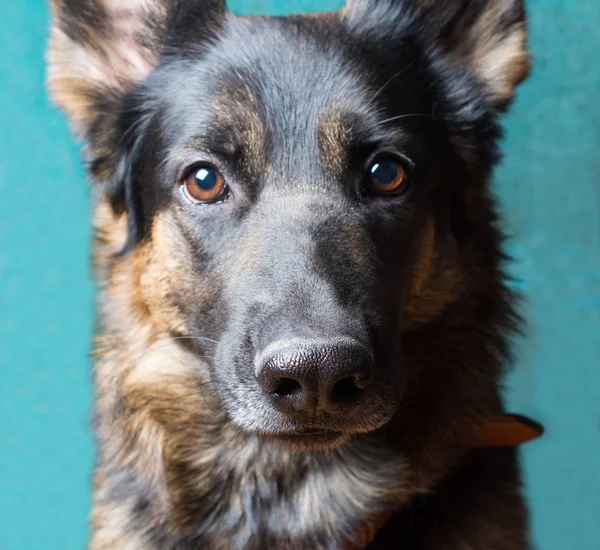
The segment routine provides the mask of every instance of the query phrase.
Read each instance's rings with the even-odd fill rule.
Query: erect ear
[[[52,0],[53,21],[48,56],[49,63],[48,84],[53,99],[68,114],[77,133],[84,138],[94,121],[102,104],[120,97],[148,74],[156,64],[161,51],[167,6],[165,0]]]
[[[168,39],[169,29],[181,23],[184,15],[188,25],[201,13],[224,12],[224,0],[52,0],[53,21],[48,56],[49,63],[48,82],[49,88],[55,102],[67,112],[77,133],[84,137],[96,118],[98,106],[121,96],[146,77],[156,65]]]
[[[526,45],[525,14],[523,0],[348,0],[342,11],[342,16],[353,29],[366,32],[372,37],[378,32],[388,33],[405,31],[418,35],[426,46],[440,48],[452,62],[464,68],[486,87],[489,99],[500,107],[506,106],[512,98],[515,88],[528,75],[530,59]]]

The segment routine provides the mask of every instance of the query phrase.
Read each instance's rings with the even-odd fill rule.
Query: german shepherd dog
[[[503,412],[499,383],[509,359],[509,342],[518,324],[503,269],[502,238],[489,188],[490,173],[499,156],[500,118],[529,69],[523,0],[349,0],[340,12],[286,17],[235,17],[220,0],[54,0],[49,56],[49,88],[84,143],[84,156],[94,185],[95,267],[100,290],[95,353],[97,459],[90,550],[306,550],[357,547],[416,550],[522,550],[530,547],[515,448],[471,448],[472,433],[488,419]],[[375,534],[374,519],[387,512],[389,518]],[[370,525],[372,536],[364,538],[362,525]]]

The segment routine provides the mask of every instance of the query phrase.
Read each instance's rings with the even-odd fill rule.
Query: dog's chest
[[[263,550],[267,548],[282,548],[293,550],[343,548],[343,542],[353,535],[368,520],[408,498],[407,471],[402,458],[386,449],[362,442],[355,442],[338,451],[301,455],[296,455],[265,448],[247,449],[244,454],[223,452],[213,464],[206,464],[202,479],[181,479],[179,487],[168,487],[168,493],[179,492],[175,509],[170,502],[170,509],[158,523],[155,508],[150,504],[130,503],[127,524],[132,536],[147,538],[146,548],[188,550],[206,549],[215,550]],[[116,512],[115,502],[107,504]],[[181,525],[182,519],[187,519],[187,524]]]
[[[215,516],[212,524],[206,526],[213,547],[221,548],[222,533],[228,533],[229,545],[222,547],[251,549],[278,548],[329,548],[350,535],[367,519],[381,513],[382,509],[399,504],[408,494],[406,483],[407,472],[402,458],[386,449],[364,443],[355,443],[340,451],[309,456],[281,455],[279,464],[277,451],[266,460],[257,459],[246,471],[237,470],[227,497],[222,503],[222,513]]]

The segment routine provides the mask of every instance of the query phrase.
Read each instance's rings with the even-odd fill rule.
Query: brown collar
[[[506,414],[501,416],[494,417],[477,429],[474,435],[472,449],[499,447],[516,447],[538,438],[544,433],[541,425],[523,416]],[[378,515],[373,520],[362,525],[358,531],[357,542],[346,541],[342,546],[342,550],[358,550],[366,548],[373,541],[378,530],[382,528],[394,512],[389,511]]]

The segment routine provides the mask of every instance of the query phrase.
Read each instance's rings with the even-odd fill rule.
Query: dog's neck
[[[244,465],[236,463],[240,454],[235,445],[229,448],[229,474],[234,480],[230,490],[241,497],[226,499],[227,509],[209,528],[211,535],[211,547],[218,548],[219,541],[230,525],[236,525],[230,535],[238,540],[240,548],[253,548],[257,541],[262,541],[256,548],[296,547],[301,548],[342,548],[345,541],[356,539],[357,527],[389,510],[399,507],[410,499],[415,492],[409,481],[412,476],[402,455],[390,450],[379,437],[357,438],[337,450],[302,454],[285,452],[253,437],[241,445],[251,462]]]

